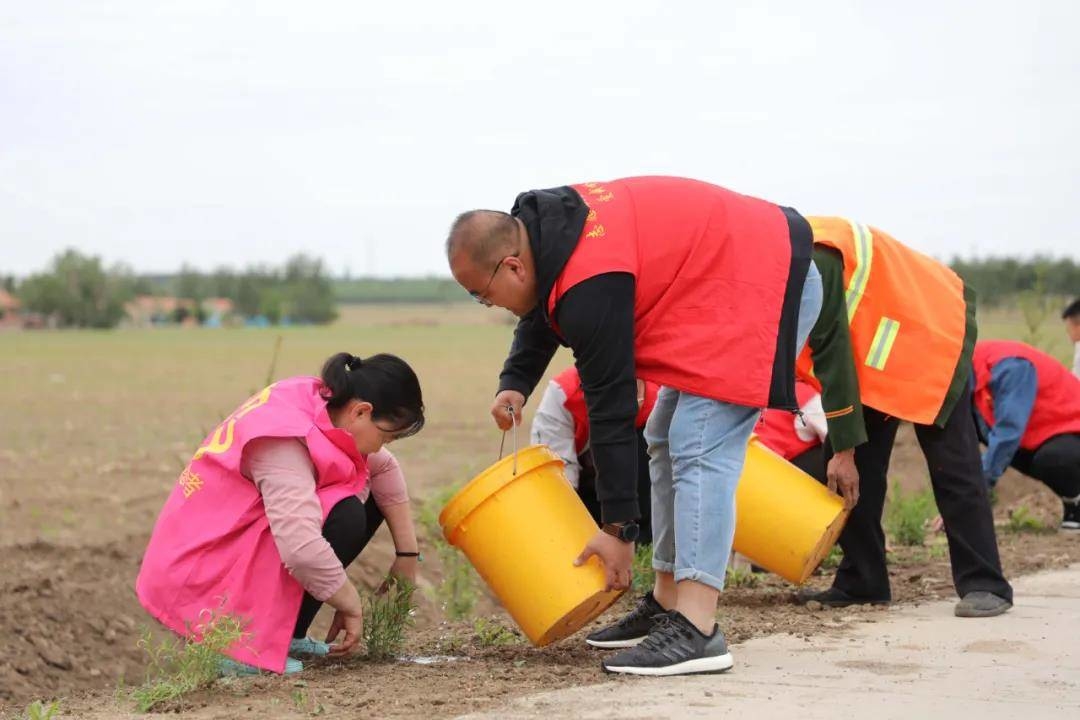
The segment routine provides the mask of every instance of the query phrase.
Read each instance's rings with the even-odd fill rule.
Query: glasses
[[[470,296],[479,303],[486,307],[490,307],[494,304],[485,297],[500,268],[502,267],[506,259],[519,257],[519,251],[512,254],[505,256],[498,261],[487,283],[482,291],[469,291]]]
[[[517,240],[518,242],[519,250],[512,253],[501,258],[495,266],[487,283],[482,291],[469,291],[470,296],[479,303],[487,307],[492,307],[493,303],[485,297],[499,271],[503,264],[507,259],[519,257],[521,244],[521,235],[524,227],[519,221],[515,220],[518,236]]]

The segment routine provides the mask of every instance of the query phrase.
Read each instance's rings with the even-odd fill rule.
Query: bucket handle
[[[513,452],[512,475],[516,477],[517,471],[517,459],[518,451],[517,434],[518,426],[512,404],[505,407],[510,415],[513,428],[512,438],[513,446]],[[502,460],[505,445],[506,431],[503,431],[497,460]]]

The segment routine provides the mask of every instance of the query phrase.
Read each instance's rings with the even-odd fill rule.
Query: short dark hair
[[[350,400],[357,399],[372,403],[372,419],[392,422],[398,429],[412,436],[424,426],[424,407],[419,380],[410,366],[402,359],[394,355],[382,353],[361,359],[347,352],[340,352],[328,358],[322,369],[323,394],[330,409],[335,409],[345,406]]]
[[[518,249],[517,222],[510,214],[501,211],[480,209],[466,212],[459,215],[451,226],[446,243],[446,252],[449,259],[459,252],[465,252],[474,263],[481,265],[492,263]]]
[[[1080,298],[1078,298],[1066,307],[1062,314],[1062,319],[1080,319]]]

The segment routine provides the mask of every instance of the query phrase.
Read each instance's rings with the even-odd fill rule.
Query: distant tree
[[[176,297],[181,298],[190,299],[199,302],[206,297],[205,279],[197,270],[185,263],[181,268],[176,281]]]
[[[283,311],[290,319],[319,324],[329,322],[337,318],[332,284],[321,259],[299,254],[287,259],[284,272]]]
[[[124,303],[132,296],[132,278],[126,274],[113,275],[104,270],[98,257],[85,256],[73,249],[68,249],[56,256],[51,263],[47,272],[31,276],[20,285],[19,290],[24,306],[27,310],[55,317],[60,326],[105,328],[115,326],[124,316]]]

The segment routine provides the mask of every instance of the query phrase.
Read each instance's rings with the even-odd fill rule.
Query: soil
[[[125,717],[133,706],[116,691],[118,683],[139,683],[146,665],[138,640],[143,633],[158,634],[134,597],[133,583],[150,528],[128,522],[135,515],[117,511],[112,524],[81,536],[4,545],[0,558],[0,713],[16,718],[33,699],[62,698],[63,717]],[[406,645],[410,656],[449,656],[456,659],[426,664],[405,661],[376,663],[359,658],[316,664],[299,678],[267,677],[220,683],[165,709],[193,718],[350,716],[439,718],[489,708],[511,697],[553,687],[626,681],[599,672],[600,653],[587,648],[577,637],[544,649],[534,649],[519,638],[509,645],[482,647],[469,622],[447,623],[427,591],[442,580],[434,552],[423,567],[415,626]],[[816,636],[837,634],[854,623],[872,622],[888,609],[809,610],[791,603],[792,586],[774,577],[759,575],[755,587],[730,588],[723,594],[719,623],[733,643],[772,633],[790,633],[811,642]],[[1080,534],[1015,532],[1008,529],[1009,513],[1021,508],[1054,529],[1060,519],[1060,501],[1043,486],[1011,471],[1000,483],[995,514],[999,527],[999,542],[1006,574],[1012,576],[1080,562]],[[944,536],[932,536],[925,547],[892,547],[890,559],[894,599],[899,603],[914,603],[953,596]],[[926,486],[925,467],[909,428],[902,429],[893,460],[892,479],[909,488]],[[384,530],[349,573],[356,582],[373,587],[389,561],[392,547]],[[477,610],[512,628],[512,621],[486,597]],[[830,577],[823,572],[810,581],[825,588]],[[627,596],[610,613],[624,612],[631,601]],[[327,617],[324,611],[315,629],[326,628]]]

